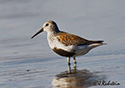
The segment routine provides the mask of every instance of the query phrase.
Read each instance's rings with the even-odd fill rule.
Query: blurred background
[[[55,74],[67,69],[67,63],[65,57],[58,56],[49,48],[47,40],[46,33],[42,33],[38,36],[31,40],[31,36],[35,33],[42,27],[43,23],[49,20],[54,20],[62,31],[65,31],[74,34],[78,35],[87,39],[94,40],[104,40],[107,44],[106,46],[102,46],[94,49],[86,55],[78,58],[79,68],[82,67],[91,71],[100,70],[106,70],[111,71],[111,69],[116,69],[111,72],[115,72],[114,76],[111,76],[111,79],[116,77],[116,81],[125,82],[122,77],[124,72],[125,65],[124,67],[125,60],[123,60],[125,56],[125,49],[124,45],[125,41],[125,1],[123,0],[74,0],[70,1],[64,0],[61,1],[57,0],[18,0],[0,0],[0,79],[2,79],[0,83],[1,88],[9,87],[16,88],[25,88],[29,87],[36,88],[42,87],[43,88],[51,87],[51,80]],[[36,78],[33,78],[35,74],[27,74],[23,70],[32,69],[33,73],[37,72]],[[20,73],[25,74],[20,79]],[[25,80],[31,79],[29,82]],[[50,69],[51,66],[55,69]],[[101,60],[105,61],[102,63],[101,62]],[[125,87],[124,84],[121,88]],[[56,68],[60,66],[62,68]],[[24,79],[26,75],[27,79]],[[30,87],[29,84],[33,84]],[[43,78],[38,79],[42,76]],[[98,62],[98,66],[96,66]],[[119,72],[118,67],[120,70]],[[19,83],[22,82],[22,84]]]

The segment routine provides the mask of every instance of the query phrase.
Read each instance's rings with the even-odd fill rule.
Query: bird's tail
[[[105,42],[101,40],[99,41],[93,41],[93,43],[101,43]]]
[[[101,45],[106,45],[108,43],[102,43],[105,41],[101,40],[98,40],[100,41],[92,41],[92,45],[93,44],[97,43]]]
[[[105,41],[92,41],[92,44],[89,45],[89,47],[93,48],[103,45],[107,45],[107,43],[102,43]]]

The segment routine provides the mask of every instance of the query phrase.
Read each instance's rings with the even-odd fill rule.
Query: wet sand
[[[125,49],[124,45],[125,41],[125,35],[124,25],[125,21],[124,19],[125,15],[124,8],[125,8],[124,1],[118,1],[114,0],[106,1],[88,1],[82,0],[69,2],[67,1],[63,1],[61,2],[56,0],[52,1],[44,1],[39,0],[35,1],[18,1],[13,0],[9,1],[0,1],[0,13],[1,11],[0,17],[1,21],[0,22],[0,78],[0,88],[72,88],[116,88],[125,88],[125,59],[124,61],[125,53]],[[86,55],[76,58],[78,63],[77,65],[77,69],[73,69],[73,59],[71,62],[72,73],[70,74],[66,73],[68,69],[66,57],[61,57],[57,55],[49,48],[48,43],[46,39],[46,33],[43,33],[32,40],[31,41],[31,36],[42,27],[43,23],[48,20],[52,20],[56,21],[60,29],[80,36],[85,38],[94,40],[103,39],[107,44],[107,45],[96,48],[91,51]],[[110,83],[106,85],[105,83]]]

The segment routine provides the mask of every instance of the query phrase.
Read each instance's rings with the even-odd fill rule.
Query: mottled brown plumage
[[[87,45],[95,43],[101,43],[104,41],[95,41],[87,40],[81,37],[71,34],[64,32],[60,32],[56,35],[58,39],[58,40],[62,43],[67,46],[70,45]]]

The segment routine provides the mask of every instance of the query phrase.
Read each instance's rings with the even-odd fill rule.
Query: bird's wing
[[[71,34],[64,32],[59,32],[57,35],[57,39],[62,43],[66,45],[66,46],[71,45],[87,45],[95,43],[101,43],[104,41],[93,41],[87,40],[81,37]]]

